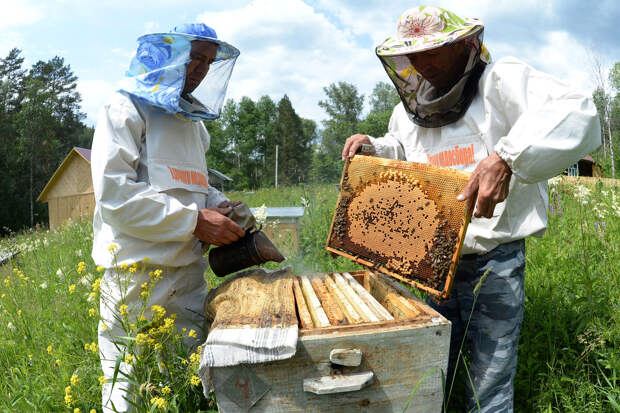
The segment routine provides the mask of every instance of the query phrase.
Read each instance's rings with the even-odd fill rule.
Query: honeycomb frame
[[[425,291],[438,300],[445,300],[449,296],[466,230],[471,218],[472,210],[470,201],[457,201],[456,197],[468,182],[470,174],[456,170],[424,164],[360,155],[346,160],[340,183],[340,193],[330,228],[326,249],[332,253],[348,258],[371,269],[379,271]]]

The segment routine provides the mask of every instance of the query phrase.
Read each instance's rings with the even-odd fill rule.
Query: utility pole
[[[278,145],[276,145],[275,158],[275,188],[279,187],[278,186]]]

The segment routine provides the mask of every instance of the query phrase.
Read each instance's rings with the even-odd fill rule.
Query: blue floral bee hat
[[[202,23],[177,26],[169,33],[155,33],[142,36],[138,39],[138,47],[122,82],[121,90],[133,95],[151,105],[156,106],[171,114],[179,114],[195,121],[216,119],[220,114],[232,70],[240,51],[229,44],[218,39],[214,29]],[[190,61],[191,43],[194,41],[205,41],[217,44],[218,48],[215,60],[211,65],[207,74],[200,84],[191,94],[192,102],[188,102],[180,96],[185,86],[187,65]]]

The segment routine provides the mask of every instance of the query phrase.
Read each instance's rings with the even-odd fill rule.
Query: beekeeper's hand
[[[478,164],[462,192],[457,196],[457,200],[462,201],[468,199],[473,203],[477,203],[476,211],[473,216],[478,217],[492,218],[496,205],[507,198],[509,191],[509,187],[512,171],[504,160],[500,158],[498,154],[494,152]]]
[[[229,244],[246,235],[242,228],[226,216],[231,210],[231,206],[221,208],[219,207],[212,207],[199,210],[197,223],[193,234],[202,241],[208,244],[219,246]]]
[[[366,135],[356,134],[349,137],[345,142],[344,147],[342,153],[342,161],[345,161],[347,157],[353,157],[357,152],[360,148],[362,144],[371,144],[370,138]]]

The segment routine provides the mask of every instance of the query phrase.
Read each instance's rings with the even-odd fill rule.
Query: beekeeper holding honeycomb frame
[[[469,182],[457,199],[475,202],[474,216],[467,231],[451,297],[442,304],[427,301],[453,323],[446,389],[450,388],[459,350],[473,302],[474,288],[484,273],[491,269],[480,290],[467,333],[465,348],[471,352],[470,379],[468,383],[468,411],[479,403],[482,412],[513,412],[513,383],[517,362],[517,347],[524,306],[525,236],[542,236],[547,226],[547,180],[601,145],[599,122],[595,106],[590,98],[573,90],[566,84],[510,56],[493,63],[482,41],[484,26],[478,19],[464,19],[439,7],[421,6],[405,11],[398,20],[396,36],[388,38],[376,48],[376,53],[400,95],[401,101],[393,110],[386,136],[378,138],[357,134],[346,139],[341,159],[354,155],[363,144],[373,144],[377,156],[431,164],[472,172]]]

